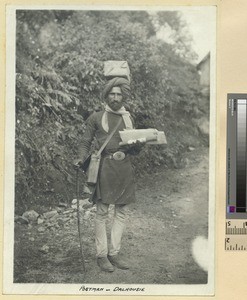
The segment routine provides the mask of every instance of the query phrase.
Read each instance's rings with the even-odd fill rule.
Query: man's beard
[[[120,109],[122,107],[122,103],[116,102],[111,102],[113,103],[108,104],[112,110],[116,111]]]

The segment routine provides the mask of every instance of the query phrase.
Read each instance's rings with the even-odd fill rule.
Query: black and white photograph
[[[146,6],[44,6],[7,7],[7,74],[5,159],[4,228],[4,291],[8,294],[66,294],[101,295],[214,295],[215,176],[216,46],[216,6]]]

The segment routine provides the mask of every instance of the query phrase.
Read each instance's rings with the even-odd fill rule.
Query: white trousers
[[[112,223],[110,244],[108,249],[107,237],[106,226],[106,222],[108,215],[109,204],[105,204],[100,201],[96,203],[97,209],[95,221],[95,231],[96,253],[97,257],[105,257],[110,254],[111,256],[116,255],[119,253],[121,246],[121,242],[122,236],[125,226],[127,213],[128,209],[128,205],[115,205],[113,224]]]

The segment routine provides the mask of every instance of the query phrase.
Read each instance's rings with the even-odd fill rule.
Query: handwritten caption
[[[113,288],[95,287],[91,287],[83,285],[82,285],[79,290],[81,292],[145,292],[145,287],[119,287],[117,286]]]

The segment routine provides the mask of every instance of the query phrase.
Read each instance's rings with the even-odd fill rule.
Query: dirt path
[[[116,270],[112,273],[107,273],[100,271],[96,264],[94,242],[94,209],[87,215],[83,223],[84,236],[83,240],[87,271],[86,278],[83,279],[78,239],[76,215],[74,211],[65,223],[49,227],[43,232],[39,231],[40,226],[36,225],[31,226],[16,224],[15,233],[15,272],[14,276],[15,282],[54,283],[112,283],[172,284],[202,284],[207,282],[207,274],[195,263],[191,254],[191,244],[194,238],[199,235],[207,237],[208,200],[208,148],[202,148],[189,152],[185,155],[186,167],[182,169],[166,170],[138,179],[137,186],[137,203],[132,206],[126,230],[122,244],[122,253],[130,260],[131,270]]]

